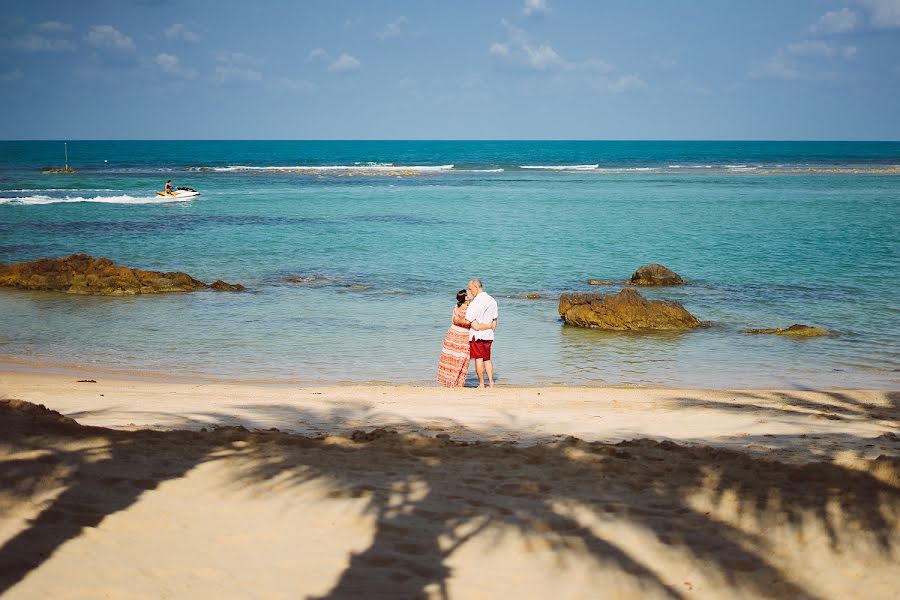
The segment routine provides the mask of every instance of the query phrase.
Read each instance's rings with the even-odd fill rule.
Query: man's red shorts
[[[472,339],[470,342],[470,359],[476,359],[491,360],[491,345],[493,340],[478,340]]]

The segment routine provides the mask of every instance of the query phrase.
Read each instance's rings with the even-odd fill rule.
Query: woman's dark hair
[[[463,289],[458,291],[456,295],[457,304],[458,308],[460,306],[465,302],[467,294],[467,289]]]

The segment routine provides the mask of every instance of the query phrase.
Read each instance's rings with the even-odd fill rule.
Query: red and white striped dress
[[[467,375],[469,364],[469,338],[470,328],[464,317],[467,304],[454,309],[451,319],[451,325],[447,333],[441,352],[438,368],[438,381],[443,385],[449,387],[463,387]]]

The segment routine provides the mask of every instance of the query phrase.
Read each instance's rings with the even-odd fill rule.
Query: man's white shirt
[[[498,306],[496,300],[487,293],[482,291],[471,301],[466,311],[465,318],[468,321],[486,325],[492,324],[493,320],[498,318]],[[494,329],[489,329],[478,331],[472,329],[470,332],[470,339],[481,340],[494,340]]]

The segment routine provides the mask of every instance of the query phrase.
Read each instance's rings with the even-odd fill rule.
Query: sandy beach
[[[627,388],[499,387],[492,391],[401,386],[304,387],[158,380],[89,373],[30,373],[8,364],[0,374],[0,593],[5,598],[513,598],[895,598],[900,536],[900,456],[898,392],[858,390],[760,390],[726,391]]]

